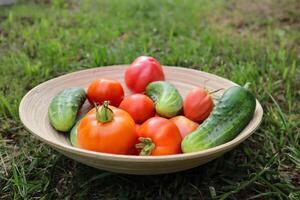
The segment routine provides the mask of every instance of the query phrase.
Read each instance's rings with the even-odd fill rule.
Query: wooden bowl
[[[42,83],[31,90],[24,96],[20,104],[19,111],[20,118],[26,128],[39,139],[66,156],[84,164],[100,169],[114,172],[130,174],[158,174],[169,173],[188,169],[199,166],[212,160],[218,157],[237,146],[251,135],[259,125],[262,119],[263,111],[259,102],[257,100],[256,109],[253,118],[247,126],[236,138],[231,141],[213,148],[193,153],[182,154],[163,156],[153,156],[145,157],[99,153],[72,147],[69,140],[69,134],[60,133],[54,130],[49,123],[47,110],[51,100],[57,93],[66,88],[77,86],[86,88],[91,81],[95,79],[104,77],[119,80],[123,85],[126,94],[130,94],[124,82],[124,71],[127,65],[120,65],[118,66],[112,66],[89,69],[76,72],[61,76]],[[206,87],[210,91],[222,88],[227,88],[237,84],[233,82],[215,75],[200,71],[178,67],[171,67],[165,66],[164,70],[167,80],[176,86],[176,87],[184,98],[188,91],[198,86]],[[86,112],[89,108],[89,103],[86,101],[80,112]],[[223,91],[219,91],[216,95],[221,95]]]

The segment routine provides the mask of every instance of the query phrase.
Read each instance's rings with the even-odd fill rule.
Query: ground
[[[300,122],[300,69],[299,64],[300,48],[300,5],[298,0],[227,1],[223,0],[189,0],[147,1],[130,0],[92,1],[32,0],[20,2],[14,5],[0,7],[0,171],[0,199],[235,199],[300,199]],[[246,141],[237,148],[208,164],[186,171],[172,174],[155,176],[138,176],[117,174],[93,169],[69,159],[40,142],[25,130],[18,117],[18,106],[23,95],[37,84],[63,74],[82,69],[131,62],[139,55],[152,55],[165,65],[175,65],[202,70],[222,76],[241,84],[252,82],[251,89],[263,106],[264,112],[263,122],[258,130]]]

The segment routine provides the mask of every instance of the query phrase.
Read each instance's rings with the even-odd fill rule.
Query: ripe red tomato
[[[94,80],[89,86],[87,92],[87,97],[90,103],[92,104],[94,103],[101,104],[105,101],[109,101],[112,106],[114,106],[118,107],[121,101],[123,100],[124,96],[124,92],[120,82],[116,81],[117,80],[103,79],[97,79],[99,80]]]
[[[77,138],[79,147],[85,149],[100,152],[110,153],[117,154],[127,154],[137,141],[137,136],[136,129],[134,121],[131,117],[126,111],[110,106],[108,108],[108,103],[106,100],[103,105],[99,108],[94,108],[86,114],[86,116],[82,118],[79,124]]]
[[[139,124],[135,124],[136,133],[138,134],[138,131],[141,125]]]
[[[183,106],[184,114],[186,117],[193,121],[200,122],[204,121],[209,115],[212,110],[214,105],[213,102],[212,98],[206,90],[202,88],[197,88],[190,91],[184,100]]]
[[[132,91],[136,93],[140,93],[143,92],[149,83],[155,81],[164,80],[165,78],[162,67],[158,61],[151,57],[145,56],[141,56],[137,58],[136,58],[132,64],[126,69],[125,76],[125,81],[128,88]]]
[[[181,136],[179,131],[177,127],[174,123],[167,119],[160,117],[152,117],[145,122],[139,127],[138,131],[138,135],[140,143],[136,144],[136,148],[141,149],[140,155],[151,155],[155,156],[164,155],[176,154],[181,153]]]
[[[134,94],[124,98],[119,107],[120,108],[128,112],[132,117],[136,123],[142,123],[148,119],[154,116],[155,112],[154,104],[152,100],[147,96],[142,94]]]
[[[139,155],[139,149],[135,148],[135,145],[133,145],[128,152],[127,155]],[[138,131],[141,125],[139,124],[135,124],[136,136],[137,136],[135,144],[139,143],[138,138]]]
[[[187,135],[198,128],[199,124],[191,120],[184,116],[176,116],[170,119],[178,128],[182,137],[182,139]]]

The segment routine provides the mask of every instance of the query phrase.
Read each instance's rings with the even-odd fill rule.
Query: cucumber
[[[77,133],[78,127],[80,123],[81,120],[78,120],[75,124],[71,130],[70,135],[70,141],[72,145],[72,146],[77,147],[78,147],[77,135],[78,135]]]
[[[183,100],[177,89],[171,84],[167,82],[163,81],[157,81],[150,83],[146,88],[146,93],[155,103],[155,107],[156,111],[159,115],[163,117],[170,118],[175,116],[181,112],[183,104]]]
[[[77,114],[80,108],[84,102],[86,98],[86,94],[84,89],[76,87],[72,88],[69,88],[64,90],[55,96],[52,100],[49,106],[48,110],[48,114],[50,122],[51,125],[57,130],[62,132],[66,132],[70,130],[72,128],[76,121]]]
[[[256,104],[256,100],[252,93],[246,89],[248,85],[247,83],[245,87],[234,86],[226,90],[222,96],[218,103],[214,108],[209,117],[194,131],[185,137],[182,142],[181,146],[184,153],[194,152],[214,147],[220,145],[229,141],[236,137],[246,126],[252,118],[255,110]]]

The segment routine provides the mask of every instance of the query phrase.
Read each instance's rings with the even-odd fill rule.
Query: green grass
[[[0,163],[0,199],[165,199],[300,199],[300,122],[300,73],[299,60],[300,56],[299,7],[296,0],[280,1],[228,1],[191,0],[145,1],[134,0],[80,1],[44,0],[46,1],[23,1],[11,6],[0,7]],[[179,173],[155,176],[137,176],[117,174],[93,169],[69,159],[41,143],[24,129],[18,117],[18,106],[23,95],[37,84],[57,76],[81,69],[131,62],[139,55],[152,55],[165,65],[175,65],[202,70],[222,76],[241,84],[248,81],[252,83],[251,89],[261,103],[265,112],[261,126],[251,137],[237,148],[217,159],[205,165]]]

